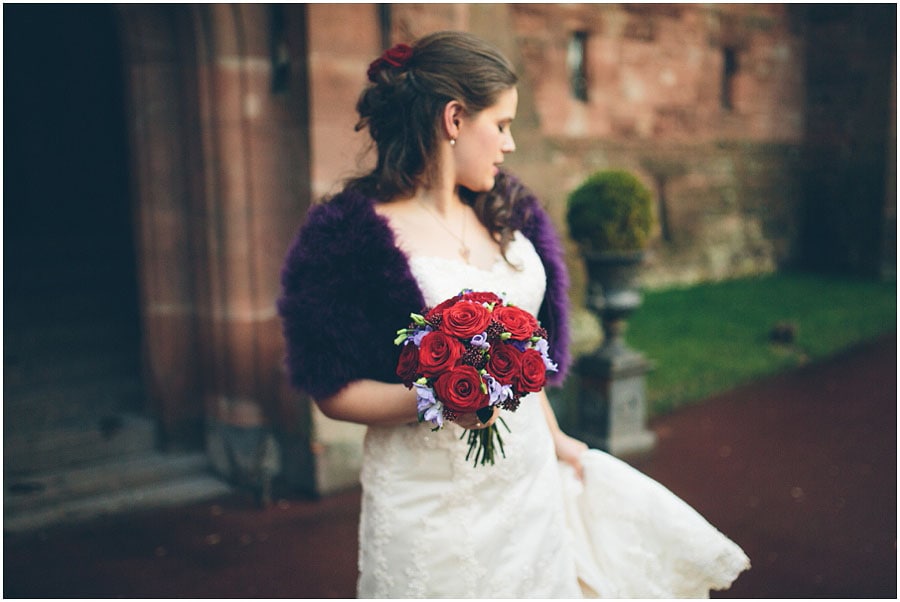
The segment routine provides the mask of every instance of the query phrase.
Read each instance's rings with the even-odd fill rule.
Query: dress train
[[[572,467],[560,463],[567,521],[580,585],[585,597],[618,598],[706,598],[711,590],[725,589],[751,564],[741,548],[721,533],[686,503],[662,485],[619,459],[599,450],[589,450],[583,454],[584,480],[579,482]]]

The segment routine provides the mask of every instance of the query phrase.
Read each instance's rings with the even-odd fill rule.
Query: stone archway
[[[145,376],[164,435],[173,442],[195,439],[200,428],[214,466],[232,479],[264,490],[273,480],[292,490],[313,490],[307,402],[288,389],[282,370],[283,345],[274,303],[280,291],[280,265],[289,242],[309,203],[309,153],[307,108],[305,7],[256,5],[125,5],[120,8],[128,80],[134,197],[136,202],[142,321],[145,327]]]

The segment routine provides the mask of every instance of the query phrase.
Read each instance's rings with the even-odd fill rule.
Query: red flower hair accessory
[[[378,73],[382,70],[388,68],[401,68],[409,61],[413,54],[413,50],[410,46],[400,43],[383,52],[382,56],[370,63],[367,73],[369,81],[375,83]]]

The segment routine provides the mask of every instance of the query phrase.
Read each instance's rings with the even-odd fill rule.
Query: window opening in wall
[[[271,89],[273,94],[282,94],[288,91],[291,66],[285,31],[285,16],[284,5],[274,4],[270,6],[270,30]]]
[[[721,105],[723,109],[730,111],[734,109],[734,79],[738,69],[737,58],[737,51],[733,48],[727,47],[723,49],[723,65],[722,78]]]
[[[381,3],[377,7],[380,34],[382,46],[385,50],[391,46],[392,34],[392,16],[391,5],[386,3]]]
[[[570,39],[567,54],[567,64],[569,75],[571,91],[574,98],[583,102],[587,102],[588,98],[588,85],[587,76],[586,53],[588,34],[587,32],[579,31],[573,33]]]

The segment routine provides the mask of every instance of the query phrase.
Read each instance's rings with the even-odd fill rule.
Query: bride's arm
[[[369,425],[398,425],[417,421],[417,404],[415,392],[400,384],[392,384],[371,380],[358,380],[350,383],[330,397],[316,400],[317,405],[326,416],[333,419]]]
[[[393,384],[372,380],[363,379],[351,382],[332,396],[316,400],[317,405],[326,416],[333,419],[369,425],[380,425],[384,426],[414,423],[418,421],[416,393],[401,384]],[[483,424],[474,413],[460,415],[455,422],[464,428],[471,429],[486,428],[495,422],[499,410],[495,410],[493,417]]]
[[[557,457],[561,460],[566,462],[574,468],[579,479],[583,479],[583,467],[581,461],[581,454],[589,448],[584,442],[571,437],[563,432],[560,428],[554,412],[545,391],[543,390],[536,394],[540,396],[542,406],[555,446]]]

